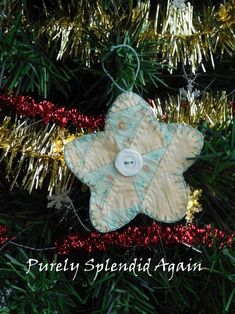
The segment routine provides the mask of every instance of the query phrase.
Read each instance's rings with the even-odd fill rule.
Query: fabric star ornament
[[[172,223],[181,219],[185,216],[188,202],[187,188],[184,179],[183,174],[194,162],[193,158],[199,154],[203,145],[203,136],[199,131],[187,125],[167,124],[159,123],[154,116],[150,106],[139,96],[132,92],[126,92],[119,95],[109,110],[104,131],[85,135],[65,145],[65,161],[67,165],[77,178],[89,186],[91,192],[90,205],[90,218],[93,225],[99,232],[107,232],[116,230],[131,221],[137,214],[142,213],[162,222]]]

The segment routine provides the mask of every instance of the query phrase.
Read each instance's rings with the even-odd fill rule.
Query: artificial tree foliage
[[[227,232],[234,231],[235,213],[234,190],[235,182],[234,69],[234,51],[231,47],[235,45],[233,12],[235,6],[234,1],[189,1],[194,8],[194,24],[199,28],[203,26],[221,31],[218,43],[203,60],[204,72],[200,64],[193,74],[191,65],[178,62],[177,66],[172,66],[169,59],[163,57],[162,47],[171,44],[165,36],[157,40],[153,32],[159,5],[159,23],[164,20],[167,9],[167,1],[125,1],[121,0],[77,1],[49,1],[1,0],[0,8],[0,93],[31,96],[38,101],[45,99],[88,114],[105,114],[110,105],[120,92],[110,80],[102,69],[102,61],[115,80],[125,88],[132,84],[136,68],[136,60],[131,51],[123,49],[111,51],[112,45],[127,44],[134,48],[140,58],[140,73],[134,83],[133,90],[147,100],[153,100],[155,105],[161,103],[162,112],[167,114],[168,122],[190,122],[205,136],[205,143],[201,154],[194,165],[185,173],[185,180],[192,188],[202,190],[200,201],[203,210],[195,216],[194,222],[199,225],[210,224]],[[84,225],[92,230],[88,215],[89,190],[76,180],[69,195],[74,207],[48,207],[49,200],[46,185],[30,194],[17,185],[12,189],[6,177],[6,164],[0,162],[0,223],[8,226],[10,239],[0,249],[0,313],[118,313],[198,313],[232,313],[235,309],[234,267],[235,259],[233,247],[220,250],[215,242],[212,248],[201,246],[196,248],[183,245],[168,246],[163,243],[143,249],[135,247],[124,249],[116,248],[101,252],[86,253],[78,250],[73,252],[67,257],[72,261],[84,262],[91,258],[101,262],[109,258],[114,262],[129,262],[136,258],[148,257],[157,262],[163,257],[176,263],[191,258],[196,262],[202,262],[203,270],[199,272],[177,272],[170,281],[168,273],[152,271],[152,277],[143,272],[136,275],[124,272],[101,272],[94,281],[94,273],[81,271],[74,281],[70,272],[41,272],[32,269],[26,276],[28,258],[33,258],[49,263],[55,260],[63,262],[66,257],[56,254],[54,247],[55,240],[76,231],[87,233]],[[188,99],[182,98],[179,88],[186,88],[189,83],[200,92],[198,99],[204,101],[206,112],[195,119],[189,112]],[[228,96],[220,106],[213,108],[214,101],[205,101],[204,93],[208,92],[214,100],[224,90]],[[152,223],[146,216],[139,216],[129,225],[134,226]],[[6,114],[14,116],[14,112],[9,109],[0,109],[1,124]],[[213,110],[222,113],[220,117],[208,118]],[[173,99],[180,99],[181,110],[179,115],[176,103]],[[166,117],[158,113],[157,118],[162,122]],[[193,47],[193,41],[191,36],[186,44]],[[17,153],[15,157],[17,162],[21,155]],[[207,34],[202,34],[202,40],[206,39]],[[220,47],[225,43],[222,54]],[[34,123],[40,123],[38,118]]]

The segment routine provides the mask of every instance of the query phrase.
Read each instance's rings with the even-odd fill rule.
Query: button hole
[[[130,164],[134,164],[134,162],[132,161],[129,162],[127,161],[124,162],[125,165]]]

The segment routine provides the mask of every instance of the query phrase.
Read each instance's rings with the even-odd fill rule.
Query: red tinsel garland
[[[216,243],[219,249],[231,246],[235,237],[235,232],[229,234],[210,225],[206,225],[203,229],[192,224],[188,225],[164,226],[153,223],[150,226],[128,227],[123,231],[119,231],[102,234],[95,232],[90,233],[88,236],[82,236],[78,233],[69,235],[66,239],[60,240],[56,240],[55,244],[58,254],[63,255],[69,254],[71,251],[79,249],[90,252],[99,251],[105,251],[115,246],[121,248],[127,249],[133,247],[146,247],[150,245],[154,245],[162,241],[167,245],[174,244],[185,244],[190,246],[201,245],[211,247]],[[10,239],[7,235],[7,227],[1,224],[0,229],[0,246]]]
[[[15,109],[16,113],[23,116],[32,117],[36,116],[42,119],[43,123],[47,124],[48,122],[57,123],[64,127],[71,123],[78,128],[82,128],[93,131],[104,127],[104,116],[100,115],[96,117],[92,116],[88,116],[77,111],[77,109],[67,109],[64,107],[56,105],[46,100],[44,100],[38,103],[32,98],[27,96],[20,96],[9,95],[11,96],[4,95],[0,95],[0,108],[5,108],[7,107]]]
[[[7,227],[4,225],[0,225],[0,246],[1,246],[8,240],[7,231]]]
[[[88,116],[79,112],[76,108],[70,109],[66,109],[66,107],[56,105],[46,100],[37,103],[32,97],[19,95],[20,96],[15,96],[12,94],[9,96],[2,94],[0,97],[0,108],[13,108],[17,114],[27,117],[34,117],[36,116],[42,119],[42,122],[46,124],[50,122],[55,123],[59,123],[62,127],[68,126],[70,122],[75,126],[79,128],[83,128],[87,130],[92,131],[96,130],[103,129],[104,125],[105,117],[104,115],[92,116]],[[235,103],[233,100],[230,104],[232,109],[232,113],[235,113]],[[167,117],[165,112],[162,116],[162,121],[166,123]],[[153,99],[146,99],[150,106],[153,106]]]
[[[227,234],[223,231],[213,227],[210,225],[206,225],[203,229],[194,225],[189,225],[165,226],[154,223],[149,226],[133,227],[129,227],[123,231],[120,231],[103,234],[96,232],[90,233],[86,238],[78,234],[71,234],[66,239],[59,241],[57,240],[55,243],[58,253],[62,255],[67,254],[72,250],[78,249],[82,249],[89,252],[97,251],[105,251],[109,248],[115,246],[120,248],[141,247],[145,247],[156,244],[163,240],[165,244],[177,244],[181,243],[192,246],[199,245],[203,245],[208,247],[212,247],[214,243],[217,243],[219,249],[221,249],[225,246],[231,246],[235,235],[235,233]]]

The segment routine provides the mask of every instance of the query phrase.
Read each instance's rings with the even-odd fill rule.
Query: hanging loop
[[[134,78],[133,77],[133,82],[129,89],[127,90],[126,90],[119,85],[105,67],[105,66],[102,60],[102,66],[103,70],[107,76],[118,89],[123,92],[131,91],[139,73],[140,69],[140,62],[139,57],[135,49],[130,46],[126,44],[119,44],[121,45],[111,46],[111,52],[119,48],[127,48],[131,50],[137,61],[137,67]]]

